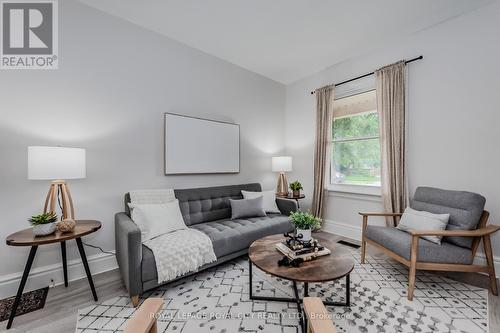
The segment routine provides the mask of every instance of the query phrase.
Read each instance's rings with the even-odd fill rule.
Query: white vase
[[[55,232],[57,223],[56,222],[52,222],[54,223],[41,224],[33,226],[33,234],[36,236],[43,236],[51,234]]]
[[[298,229],[297,227],[296,231],[296,235],[302,234],[302,236],[303,236],[301,240],[303,241],[307,241],[311,240],[311,229]]]

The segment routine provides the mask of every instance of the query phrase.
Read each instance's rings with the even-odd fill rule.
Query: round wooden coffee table
[[[304,283],[304,297],[307,297],[309,293],[308,283],[331,281],[346,277],[346,295],[345,302],[324,302],[325,305],[334,306],[350,306],[350,274],[354,267],[354,262],[351,254],[336,242],[331,235],[323,232],[313,233],[313,238],[318,239],[320,243],[331,251],[331,254],[323,256],[311,261],[301,263],[300,267],[296,267],[278,266],[277,262],[283,257],[282,253],[275,249],[275,244],[285,240],[284,235],[280,234],[265,237],[252,243],[249,249],[249,299],[256,300],[286,302],[293,302],[297,304],[299,313],[302,314],[301,307],[302,299],[299,295],[297,287],[297,282]],[[252,266],[254,265],[268,274],[292,281],[295,298],[257,296],[253,294],[252,277]],[[301,317],[301,325],[304,329],[305,324]]]

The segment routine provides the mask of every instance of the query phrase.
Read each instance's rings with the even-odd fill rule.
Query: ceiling
[[[406,36],[480,7],[494,0],[296,0],[80,0],[84,3],[185,44],[282,83],[287,84],[395,40],[400,40]]]

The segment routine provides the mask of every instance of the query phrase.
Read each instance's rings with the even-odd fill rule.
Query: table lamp
[[[78,148],[39,146],[28,146],[28,179],[33,180],[52,180],[44,205],[44,213],[50,211],[56,213],[56,203],[59,201],[62,206],[62,219],[75,219],[74,208],[70,192],[65,180],[70,179],[80,179],[86,177],[86,153],[85,149]]]
[[[288,184],[287,179],[285,173],[286,172],[292,171],[292,156],[279,156],[277,157],[272,157],[272,172],[279,172],[278,180],[277,184],[276,193],[279,196],[288,196]]]

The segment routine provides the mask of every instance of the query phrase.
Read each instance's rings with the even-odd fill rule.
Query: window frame
[[[378,139],[380,140],[380,135],[346,139],[334,140],[333,135],[329,141],[329,172],[328,183],[326,187],[328,191],[333,192],[349,193],[376,196],[381,196],[381,185],[357,184],[348,184],[334,183],[333,180],[334,167],[333,158],[333,144],[340,142],[351,142],[363,140]],[[334,100],[338,100],[365,93],[375,91],[376,87],[371,87],[366,89],[352,91],[349,93],[343,94]],[[333,127],[334,118],[332,116],[332,122],[331,126]]]

